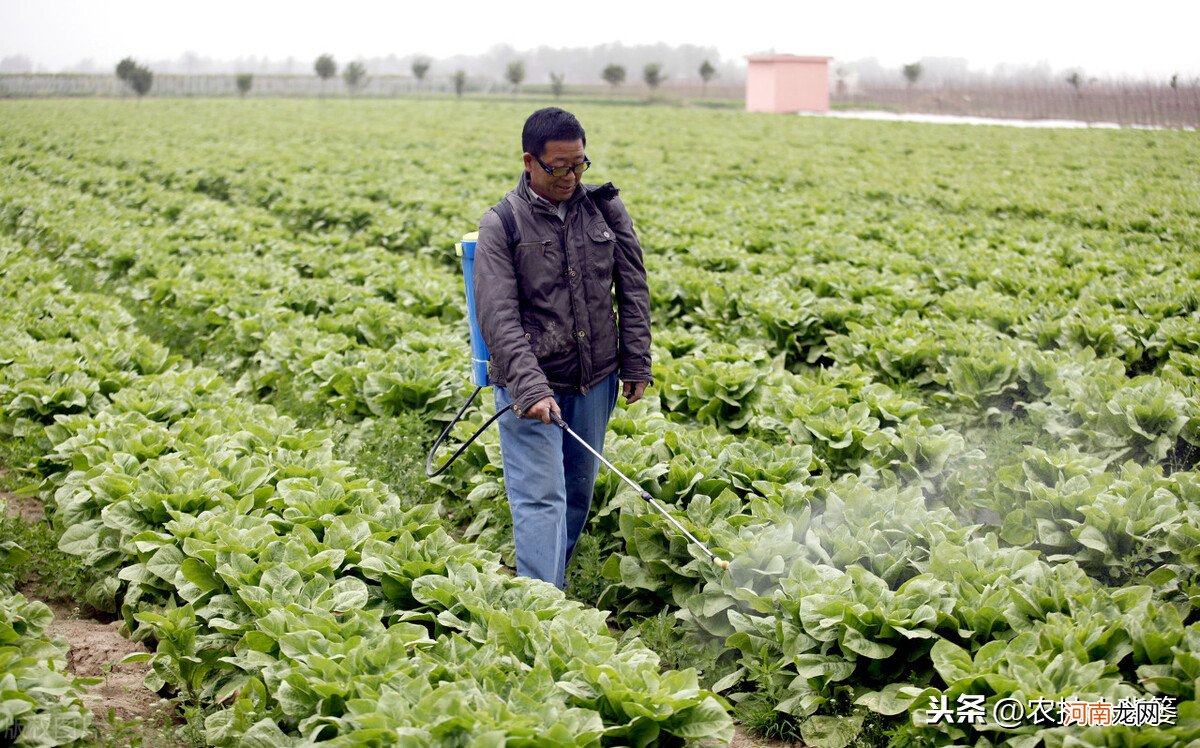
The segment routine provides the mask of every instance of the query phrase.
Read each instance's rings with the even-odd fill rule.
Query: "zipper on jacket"
[[[565,218],[561,223],[559,231],[560,245],[563,251],[563,278],[566,283],[567,291],[571,306],[572,320],[575,324],[573,335],[575,339],[579,364],[579,386],[582,393],[586,394],[583,384],[584,378],[584,368],[583,351],[584,339],[579,334],[579,317],[575,301],[574,291],[570,285],[569,270],[570,266],[569,249],[566,239],[567,226]]]

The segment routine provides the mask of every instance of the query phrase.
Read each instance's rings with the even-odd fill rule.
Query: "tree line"
[[[130,57],[126,57],[116,65],[116,76],[140,97],[149,93],[153,80],[153,72]],[[348,92],[353,93],[364,87],[368,79],[368,72],[364,63],[355,60],[342,69],[341,77]],[[314,60],[313,69],[323,84],[338,75],[339,66],[331,54],[322,54]],[[668,79],[662,63],[653,62],[643,65],[642,80],[652,92]],[[516,59],[509,62],[504,73],[505,80],[513,86],[514,93],[518,93],[526,78],[526,68],[523,60]],[[613,63],[603,68],[600,78],[614,88],[626,83],[627,75],[626,66]],[[418,83],[423,83],[432,66],[432,59],[419,57],[411,62],[411,72]],[[549,75],[551,92],[557,99],[565,92],[566,73],[551,71]],[[234,78],[239,95],[246,96],[253,88],[254,76],[250,73],[237,73]],[[466,89],[467,77],[466,71],[459,67],[450,77],[456,94],[461,97]],[[705,88],[717,74],[717,69],[707,58],[699,67],[698,72]]]
[[[1061,80],[1071,86],[1077,94],[1081,93],[1085,86],[1100,83],[1099,79],[1095,77],[1087,77],[1081,69],[1075,68],[1068,71]],[[900,72],[907,84],[910,88],[916,85],[925,73],[925,67],[920,61],[902,65]],[[1167,85],[1174,90],[1178,90],[1181,82],[1179,73],[1174,73],[1168,80]],[[836,71],[839,80],[844,79],[844,70]]]

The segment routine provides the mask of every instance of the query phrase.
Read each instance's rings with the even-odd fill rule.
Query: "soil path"
[[[40,581],[31,579],[18,586],[18,591],[29,599],[45,601],[55,617],[46,632],[53,639],[62,638],[68,642],[68,670],[76,676],[103,679],[99,683],[89,686],[82,700],[93,713],[95,725],[104,725],[109,722],[109,712],[117,719],[131,721],[140,719],[145,724],[170,724],[174,718],[173,705],[145,687],[143,680],[150,668],[148,663],[121,663],[126,655],[150,652],[146,645],[128,640],[119,633],[120,621],[104,622],[87,616],[79,606],[48,598]],[[0,500],[7,506],[7,514],[30,525],[45,521],[42,503],[36,499],[0,491]]]
[[[58,601],[47,600],[38,581],[33,579],[18,588],[27,598],[43,600],[51,609],[55,618],[46,632],[53,638],[63,638],[69,643],[68,670],[79,677],[102,678],[101,682],[90,686],[83,698],[85,705],[92,711],[96,725],[108,724],[110,710],[115,718],[128,721],[139,720],[148,725],[169,725],[174,719],[176,713],[170,703],[145,687],[143,680],[150,668],[147,663],[121,663],[126,655],[151,651],[145,645],[128,640],[119,634],[120,621],[105,622],[86,616],[80,608]],[[30,524],[44,521],[43,506],[39,500],[0,491],[0,500],[7,504],[7,514]],[[729,748],[791,748],[797,744],[754,737],[738,725]]]
[[[22,496],[6,491],[0,490],[0,502],[5,503],[8,516],[17,518],[28,524],[34,524],[44,520],[44,511],[42,503],[36,498]]]
[[[148,663],[121,663],[126,655],[149,652],[143,644],[130,641],[119,634],[119,622],[106,623],[80,616],[77,610],[60,603],[49,603],[55,619],[46,631],[53,638],[64,638],[69,643],[68,670],[80,677],[101,678],[101,682],[90,686],[83,698],[85,705],[92,711],[97,724],[106,723],[110,709],[116,719],[133,721],[138,718],[150,723],[170,723],[174,711],[170,703],[145,687],[143,680],[149,669]]]
[[[800,744],[777,740],[771,740],[752,736],[739,725],[735,727],[734,738],[730,744],[730,748],[794,748]]]

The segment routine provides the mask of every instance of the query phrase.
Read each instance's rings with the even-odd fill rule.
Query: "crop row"
[[[858,209],[808,183],[742,170],[712,209],[714,163],[701,163],[691,206],[677,194],[649,193],[639,227],[650,256],[659,394],[617,414],[607,449],[619,467],[678,510],[701,538],[735,555],[730,576],[720,576],[610,476],[600,478],[595,532],[609,556],[603,568],[612,585],[601,601],[631,616],[670,606],[689,630],[721,651],[720,688],[736,698],[759,698],[802,719],[813,736],[846,697],[879,714],[898,714],[927,705],[926,684],[951,694],[987,679],[992,700],[1010,692],[1056,694],[1086,683],[1040,681],[1030,673],[1100,666],[1093,696],[1134,695],[1135,684],[1185,701],[1180,729],[1136,736],[1149,742],[1182,739],[1195,729],[1193,668],[1197,561],[1195,554],[1197,413],[1195,264],[1175,241],[1194,235],[1195,216],[1174,198],[1157,203],[1158,217],[1113,211],[1103,219],[1074,195],[1067,213],[1026,203],[1005,212],[986,195],[961,195],[956,203],[889,171],[918,197],[877,191]],[[53,254],[62,267],[138,303],[139,316],[158,320],[172,339],[241,377],[241,392],[269,398],[283,390],[320,404],[343,423],[415,410],[442,418],[455,398],[462,341],[457,282],[429,244],[472,223],[480,189],[428,159],[404,167],[392,156],[360,175],[340,164],[349,147],[302,164],[255,149],[253,139],[224,155],[205,147],[168,149],[152,137],[142,160],[119,156],[112,142],[10,158],[2,202],[6,227],[23,242]],[[467,530],[499,551],[507,550],[498,451],[489,434],[445,481],[477,520]],[[1026,423],[1041,441],[997,463],[987,437]],[[396,199],[391,173],[438,182],[421,211]],[[301,196],[326,206],[356,205],[357,220],[296,220]],[[755,191],[778,186],[776,212],[810,213],[811,222],[780,225]],[[1101,645],[1079,648],[1059,641],[1070,626],[1082,626]],[[263,201],[263,174],[238,164],[258,159],[281,169]],[[996,671],[1006,647],[1033,663],[1017,674]],[[1157,633],[1115,633],[1141,620],[1159,621]],[[749,227],[742,239],[729,234],[732,222]],[[784,234],[803,225],[804,246]],[[983,669],[963,670],[960,651]],[[502,172],[485,157],[481,173]]]
[[[927,275],[932,263],[896,264],[894,256],[877,279],[856,271],[850,284],[824,288],[821,296],[748,292],[749,275],[709,272],[692,284],[686,271],[654,285],[654,289],[696,288],[693,294],[656,300],[655,308],[672,324],[663,341],[670,354],[689,353],[705,363],[723,356],[719,340],[758,340],[769,356],[828,358],[843,366],[860,365],[886,384],[923,386],[922,398],[946,412],[949,423],[1005,422],[1014,411],[1049,395],[1049,404],[1036,408],[1040,426],[1079,442],[1082,448],[1161,460],[1197,438],[1194,341],[1200,324],[1194,289],[1162,277],[1157,301],[1145,282],[1122,295],[1098,300],[1107,313],[1038,307],[1037,325],[1026,334],[1008,335],[1017,319],[997,320],[996,313],[1010,314],[1018,300],[985,287],[941,289],[896,294],[899,272],[909,279]],[[172,323],[176,338],[202,346],[215,335],[234,336],[228,355],[236,366],[256,357],[260,373],[253,385],[268,393],[283,367],[305,380],[305,389],[346,405],[350,416],[385,415],[400,407],[445,412],[451,395],[440,385],[453,369],[454,329],[430,322],[460,319],[453,279],[430,263],[381,252],[370,237],[329,233],[290,241],[268,212],[223,201],[208,201],[201,220],[183,221],[169,209],[178,203],[173,192],[134,180],[144,190],[129,213],[74,207],[96,219],[89,227],[159,216],[158,227],[140,240],[136,233],[106,251],[112,268],[122,271],[144,241],[166,248],[166,268],[140,256],[136,292],[149,313],[169,314],[174,303],[187,305]],[[737,427],[746,421],[743,402],[768,371],[752,350],[743,360],[728,362],[729,383],[687,377],[666,394],[668,408],[708,400],[709,409],[693,408],[701,420]],[[1123,359],[1127,366],[1150,366],[1165,377],[1126,382],[1111,365],[1084,367],[1088,380],[1048,391],[1059,358],[1039,354],[1056,348]],[[218,298],[211,277],[227,273],[230,237],[254,236],[250,270],[236,273],[246,290]],[[1112,320],[1113,309],[1127,306],[1131,297],[1150,315],[1126,326]],[[799,275],[818,285],[825,274],[846,272],[837,262],[801,267]],[[319,318],[320,339],[294,335],[298,314]],[[87,247],[88,261],[96,260],[85,230],[61,243]],[[183,280],[170,275],[180,256],[195,256]],[[1125,252],[1133,264],[1122,273],[1136,277],[1146,261]],[[396,342],[417,350],[420,355],[398,360]],[[386,349],[391,355],[356,355],[346,349]],[[1175,419],[1162,416],[1164,407],[1174,408]],[[835,310],[833,319],[822,318],[822,308]],[[1096,251],[1096,261],[1113,254]],[[83,176],[63,181],[78,185]]]
[[[457,315],[447,281],[404,285],[398,274],[414,272],[407,259],[359,247],[353,261],[328,259],[318,278],[270,283],[268,279],[288,278],[289,254],[313,248],[304,242],[271,244],[284,253],[232,261],[234,250],[217,241],[181,279],[168,275],[179,255],[195,248],[195,224],[186,222],[140,238],[137,229],[123,235],[123,242],[157,246],[158,252],[143,252],[127,278],[146,313],[166,317],[175,335],[243,365],[255,393],[264,394],[284,380],[307,399],[329,402],[341,415],[354,418],[423,408],[437,416],[449,409],[458,341],[440,319]],[[831,338],[834,347],[865,352],[848,358],[886,381],[920,383],[930,362],[938,362],[950,387],[938,400],[960,405],[968,418],[1002,420],[1016,408],[1029,410],[1042,428],[1092,451],[1108,450],[1109,460],[1131,457],[1161,461],[1200,434],[1189,352],[1176,346],[1162,379],[1150,376],[1129,380],[1112,359],[1091,360],[1088,351],[1045,350],[977,328],[969,338],[958,328],[911,314],[884,328]],[[927,409],[850,368],[832,388],[821,381],[827,376],[772,372],[769,348],[715,343],[704,333],[682,332],[675,326],[658,337],[663,409],[674,418],[748,433],[744,439],[813,446],[816,460],[794,453],[789,460],[816,473],[840,473],[893,467],[912,479],[941,471],[951,453],[962,452],[963,439],[933,423]],[[80,229],[51,243],[61,248],[89,247],[83,267],[105,269],[105,254],[125,254],[88,235],[89,227],[133,220],[106,204],[46,189],[42,204],[70,205],[72,222],[43,219],[14,200],[7,209],[26,234]],[[222,206],[206,215],[206,228],[221,236],[245,227],[231,211]],[[705,450],[701,438],[668,456],[677,464],[696,452],[717,456],[726,444]],[[459,495],[496,497],[499,492],[472,492],[479,478],[466,477]],[[499,460],[464,464],[496,474]],[[871,352],[877,344],[902,357],[885,359]],[[380,300],[378,284],[396,288],[390,299]],[[155,202],[147,198],[138,209],[149,210]]]
[[[971,225],[988,246],[934,251],[962,239],[962,226],[928,218],[906,228],[913,235],[907,241],[842,239],[836,251],[818,246],[802,255],[786,250],[706,267],[688,261],[696,247],[647,246],[665,262],[652,262],[655,318],[693,336],[683,344],[702,351],[708,342],[757,340],[771,357],[782,355],[790,369],[817,362],[864,366],[888,384],[920,385],[923,399],[951,412],[951,421],[972,422],[983,409],[991,420],[1004,420],[1023,393],[1019,366],[1031,352],[1061,349],[1119,359],[1131,374],[1167,374],[1168,387],[1194,400],[1192,344],[1200,330],[1195,279],[1200,273],[1187,250],[1161,238],[1189,235],[1188,221],[1173,224],[1170,231],[1077,234],[1081,245],[1054,249],[1048,227],[1032,222],[1021,241],[1041,240],[1039,247],[1024,248],[1014,237],[1013,221],[990,220]],[[54,146],[11,162],[43,183],[61,183],[128,207],[141,223],[156,215],[158,224],[183,223],[173,238],[188,242],[188,254],[205,251],[190,244],[255,236],[255,256],[269,253],[283,264],[257,276],[255,283],[278,283],[287,309],[331,317],[335,330],[362,336],[374,347],[386,347],[414,323],[378,308],[394,304],[420,318],[452,321],[460,317],[453,280],[432,263],[379,254],[382,246],[428,255],[435,237],[474,223],[468,208],[431,204],[419,212],[398,204],[392,191],[375,194],[371,222],[360,227],[336,221],[320,227],[296,227],[289,211],[257,198],[264,175],[241,166],[219,177],[231,186],[214,197],[205,187],[214,169],[193,175],[194,164],[176,152],[161,165],[147,158],[135,163],[109,155],[104,166],[62,156]],[[327,182],[276,180],[272,192],[327,201],[367,187],[347,179],[331,158],[320,163]],[[352,253],[354,266],[348,281],[389,278],[384,285],[368,284],[373,296],[351,296],[336,282]],[[395,240],[384,237],[396,224],[425,223],[417,235]],[[242,320],[238,301],[211,302],[208,310]],[[1155,451],[1174,449],[1180,435],[1154,433]],[[1067,421],[1076,399],[1055,405],[1047,420]],[[138,249],[128,244],[110,260],[120,269]],[[757,276],[777,278],[779,289],[759,289]],[[1138,442],[1138,423],[1118,437]],[[905,246],[918,237],[928,246],[919,253]],[[353,309],[356,325],[338,320]]]
[[[495,554],[451,539],[429,506],[408,507],[382,484],[359,477],[349,465],[332,459],[332,441],[242,397],[213,370],[196,368],[136,333],[132,318],[112,298],[71,291],[51,261],[6,250],[3,299],[22,299],[21,307],[6,306],[0,387],[4,434],[32,439],[43,446],[44,500],[63,533],[60,547],[103,575],[88,595],[96,606],[118,606],[128,635],[157,643],[147,684],[205,704],[229,704],[206,719],[207,738],[213,745],[294,744],[313,738],[350,745],[401,735],[414,746],[470,739],[533,745],[590,745],[615,740],[636,744],[728,735],[732,724],[720,702],[697,687],[695,672],[659,672],[657,656],[636,641],[619,643],[609,635],[604,614],[567,601],[550,585],[501,573]]]
[[[67,642],[50,638],[47,629],[54,616],[45,603],[29,599],[16,591],[16,569],[28,556],[28,552],[12,541],[1,541],[0,546],[0,673],[0,734],[5,736],[6,744],[25,746],[51,746],[67,744],[87,736],[92,717],[81,698],[86,680],[72,677],[67,670]],[[4,501],[0,499],[0,513],[6,510]]]

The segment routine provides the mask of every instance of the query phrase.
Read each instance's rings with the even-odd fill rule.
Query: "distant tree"
[[[1174,90],[1178,90],[1179,78],[1179,73],[1174,73],[1171,77],[1169,81],[1169,86]]]
[[[1081,94],[1081,89],[1084,83],[1084,76],[1080,71],[1074,70],[1064,79],[1074,88],[1077,94]]]
[[[133,72],[137,65],[134,59],[130,57],[126,57],[117,64],[115,71],[117,77],[123,82],[128,82]]]
[[[148,68],[141,66],[137,66],[131,74],[128,82],[139,97],[144,96],[151,88],[153,80],[153,74]]]
[[[314,70],[321,79],[325,81],[335,76],[337,72],[337,65],[332,55],[324,54],[317,58],[314,64]]]
[[[250,73],[241,73],[236,76],[235,80],[237,89],[240,95],[244,97],[251,89],[253,82],[253,75]]]
[[[452,78],[456,95],[460,98],[464,91],[466,83],[466,74],[464,70],[460,69],[453,74]]]
[[[916,84],[920,78],[923,72],[923,66],[918,62],[903,65],[902,72],[910,88]]]
[[[707,84],[716,76],[716,69],[707,59],[704,60],[699,69],[699,73],[702,79],[702,94],[706,95]]]
[[[314,61],[314,71],[322,81],[321,91],[321,95],[324,96],[325,85],[326,81],[335,76],[337,72],[337,65],[332,55],[326,54],[322,54]]]
[[[622,66],[618,64],[609,64],[604,69],[602,73],[602,78],[614,88],[624,82],[626,77],[626,69]]]
[[[367,75],[367,70],[364,63],[359,61],[355,61],[346,66],[343,73],[343,79],[348,89],[352,92],[357,91],[365,84]]]
[[[132,58],[125,58],[118,63],[115,71],[118,78],[128,85],[140,97],[149,92],[153,81],[153,74],[149,69],[136,63]]]
[[[505,77],[514,87],[514,93],[518,92],[519,88],[525,77],[526,72],[524,62],[520,60],[514,60],[509,63],[506,70]]]
[[[643,80],[650,89],[654,90],[666,79],[663,73],[661,64],[657,63],[647,63],[643,69]]]
[[[411,69],[414,76],[419,82],[423,82],[428,71],[431,65],[431,59],[424,57],[418,57],[412,62]]]
[[[563,92],[564,88],[565,74],[551,72],[550,75],[552,93],[556,99],[560,98]]]

